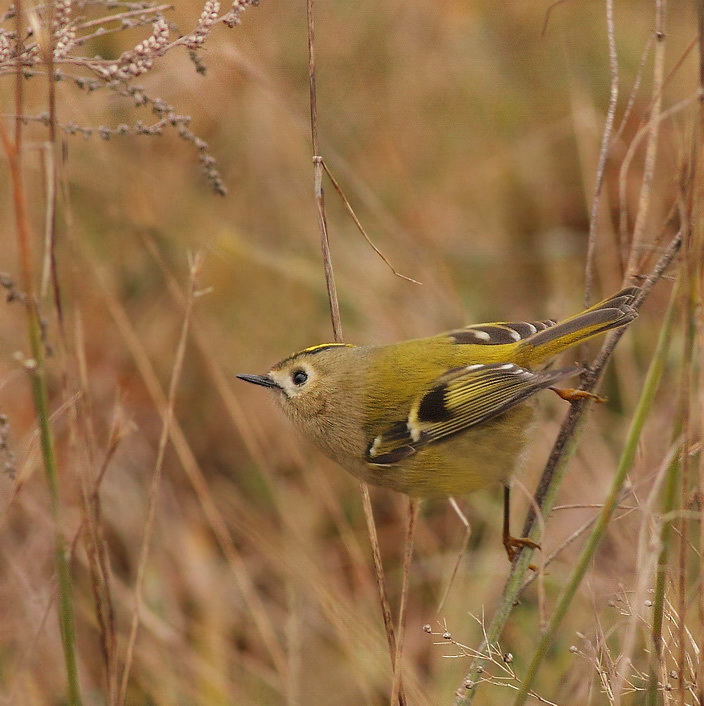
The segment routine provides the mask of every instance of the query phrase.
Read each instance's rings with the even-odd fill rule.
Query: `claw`
[[[533,549],[541,549],[539,544],[528,538],[518,538],[508,535],[510,536],[505,537],[503,542],[509,561],[512,563],[519,549],[526,547]]]
[[[566,388],[550,387],[549,389],[556,393],[561,398],[569,402],[575,402],[582,399],[589,399],[599,403],[607,402],[607,398],[588,391]]]

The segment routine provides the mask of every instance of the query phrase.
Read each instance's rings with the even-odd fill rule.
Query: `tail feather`
[[[566,319],[525,339],[521,344],[519,349],[520,359],[532,364],[543,361],[580,342],[613,329],[626,325],[637,317],[637,311],[631,307],[640,292],[640,287],[628,287],[582,312]]]

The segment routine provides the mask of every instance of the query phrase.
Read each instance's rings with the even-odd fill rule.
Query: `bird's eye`
[[[300,369],[293,372],[292,376],[292,380],[294,384],[298,386],[303,385],[307,381],[308,377],[307,373]]]

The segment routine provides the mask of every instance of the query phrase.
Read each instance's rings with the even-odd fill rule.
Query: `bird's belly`
[[[417,452],[397,463],[387,466],[376,466],[367,463],[363,473],[355,473],[370,483],[387,487],[414,497],[438,497],[457,496],[473,492],[498,482],[506,481],[523,463],[534,418],[534,410],[531,402],[517,406],[493,420],[478,425],[446,439],[419,448]]]

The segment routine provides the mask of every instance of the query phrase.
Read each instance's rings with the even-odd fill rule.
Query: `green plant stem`
[[[660,531],[660,551],[657,564],[653,610],[652,641],[653,650],[651,656],[649,667],[648,682],[644,706],[656,706],[658,690],[658,672],[661,666],[663,639],[662,631],[665,608],[665,595],[668,558],[673,555],[672,543],[673,515],[682,468],[679,454],[675,454],[668,466],[662,492],[661,515],[663,519]],[[673,433],[673,439],[680,439],[682,432],[682,423],[678,415]],[[681,292],[681,278],[672,293],[671,308]],[[678,447],[682,448],[681,441]]]
[[[582,551],[535,651],[515,699],[513,706],[522,706],[530,693],[539,668],[573,599],[600,542],[607,528],[612,515],[618,504],[623,484],[634,460],[643,428],[649,414],[663,371],[675,318],[675,297],[673,297],[660,333],[654,355],[649,368],[641,395],[628,434],[624,450],[621,457],[607,497],[593,529]]]
[[[587,400],[573,403],[556,440],[535,494],[535,500],[544,517],[550,516],[561,481],[584,426],[584,416],[587,406]],[[476,651],[478,655],[497,642],[522,589],[528,568],[531,552],[523,550],[515,560],[512,572],[502,593],[498,607],[484,633],[484,642]],[[682,234],[677,232],[642,286],[642,292],[635,305],[637,310],[680,250],[682,239]],[[613,332],[607,339],[580,387],[581,390],[592,391],[618,340],[625,330],[621,329]],[[470,706],[476,694],[484,658],[475,656],[463,681],[463,687],[456,693],[455,706]],[[536,540],[535,513],[531,506],[521,534]]]
[[[32,358],[25,361],[25,368],[29,374],[40,437],[40,444],[50,500],[50,511],[54,530],[55,558],[59,599],[59,621],[67,678],[68,703],[72,706],[80,706],[81,702],[77,668],[72,587],[65,540],[61,520],[58,474],[51,431],[48,397],[46,388],[44,352],[39,313],[35,295],[32,268],[31,241],[26,208],[26,201],[22,178],[22,140],[21,121],[18,116],[15,132],[15,141],[11,142],[4,125],[0,121],[0,136],[9,164],[12,187],[18,249],[27,316],[29,344]],[[16,112],[19,117],[22,113],[21,105],[22,91],[18,87]],[[14,9],[19,19],[22,15],[22,2],[16,2]],[[18,70],[17,81],[21,83],[23,79]],[[22,28],[18,19],[18,30]]]
[[[660,539],[661,548],[658,560],[654,599],[652,635],[653,652],[651,656],[645,706],[656,706],[658,689],[658,672],[660,665],[662,650],[662,629],[665,606],[665,590],[668,558],[671,554],[671,548],[672,522],[668,520],[662,523]],[[662,517],[671,517],[674,508],[677,491],[680,466],[678,455],[675,454],[667,469],[662,502]]]
[[[522,551],[516,559],[511,573],[504,588],[500,604],[485,632],[484,644],[480,651],[496,644],[523,588],[531,557],[531,551]],[[563,477],[580,437],[587,416],[580,411],[586,405],[582,402],[577,402],[570,412],[577,415],[573,424],[564,427],[568,436],[562,445],[559,438],[554,447],[560,444],[561,454],[554,467],[550,482],[546,487],[541,509],[544,515],[549,515],[554,504]],[[480,673],[481,659],[475,659],[464,684],[473,685],[465,693],[459,694],[455,702],[457,706],[470,704],[474,696]],[[520,534],[530,538],[537,542],[540,538],[540,523],[533,522],[528,532]]]
[[[37,414],[43,460],[49,491],[51,516],[54,527],[55,557],[58,585],[59,611],[59,621],[67,675],[68,703],[72,706],[79,706],[81,703],[76,656],[76,641],[74,621],[72,588],[69,564],[66,549],[66,541],[62,530],[58,476],[50,425],[50,416],[44,374],[44,363],[41,356],[41,341],[39,336],[36,311],[29,316],[33,352],[38,344],[39,357],[32,362],[26,364],[30,377],[35,408]]]

